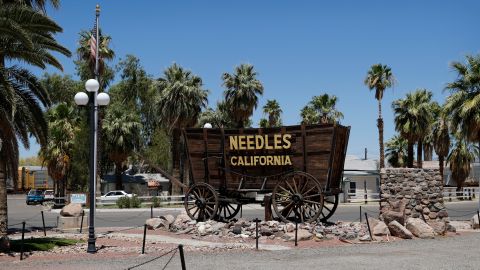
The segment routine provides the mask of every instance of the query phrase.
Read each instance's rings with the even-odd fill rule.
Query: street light
[[[89,231],[87,253],[96,253],[95,240],[96,242],[94,225],[95,209],[96,168],[97,152],[97,129],[98,123],[97,114],[98,106],[104,106],[108,105],[110,98],[108,94],[102,93],[97,94],[99,87],[98,81],[94,79],[89,79],[85,84],[85,89],[89,92],[89,96],[84,92],[77,93],[74,98],[76,104],[80,106],[88,105],[90,114],[90,149],[89,172]]]
[[[204,126],[204,128],[212,128],[212,124],[208,123],[205,123]]]

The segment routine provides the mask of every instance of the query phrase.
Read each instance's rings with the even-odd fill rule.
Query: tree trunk
[[[243,120],[239,120],[237,123],[237,128],[244,128],[244,121]]]
[[[408,142],[407,153],[407,167],[409,168],[413,168],[414,152],[414,144],[409,138]]]
[[[417,145],[417,168],[422,168],[422,159],[423,153],[422,155],[423,145],[423,140],[421,139],[419,139]]]
[[[115,170],[116,188],[118,190],[123,190],[122,172],[122,168],[121,167],[122,163],[120,162],[116,162],[115,165]]]
[[[173,158],[172,167],[172,176],[181,182],[180,162],[179,139],[180,141],[180,129],[176,127],[173,131],[172,136],[172,160]],[[170,195],[179,195],[180,193],[180,187],[172,182],[171,186]]]
[[[439,170],[441,177],[443,186],[444,184],[445,186],[444,171],[444,156],[441,156],[440,154],[439,159]]]
[[[385,167],[385,160],[384,150],[383,135],[383,120],[382,118],[378,118],[377,121],[377,125],[379,133],[379,140],[380,158],[380,169]]]
[[[432,161],[433,153],[433,148],[431,144],[424,144],[423,147],[424,155],[424,159],[422,160],[427,161]]]
[[[5,251],[9,249],[9,242],[7,234],[8,226],[8,212],[7,203],[6,174],[6,165],[3,160],[3,158],[0,154],[0,251]]]

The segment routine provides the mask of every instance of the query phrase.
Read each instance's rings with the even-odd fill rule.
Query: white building
[[[379,197],[380,186],[379,163],[377,159],[362,159],[356,156],[351,155],[347,155],[345,160],[343,180],[344,185],[343,188],[343,198],[339,201],[348,202],[365,201],[365,194],[368,199],[378,199]]]

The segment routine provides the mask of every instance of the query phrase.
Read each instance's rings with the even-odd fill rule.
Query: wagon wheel
[[[213,187],[205,183],[199,183],[191,186],[186,194],[184,203],[186,211],[190,218],[199,221],[207,220],[213,218],[217,211],[219,203],[218,196],[217,192],[213,188]]]
[[[319,182],[312,175],[302,172],[294,172],[283,177],[276,185],[272,193],[272,202],[274,210],[280,219],[286,222],[293,220],[296,220],[302,222],[309,222],[317,220],[321,214],[321,210],[323,207],[323,190]]]
[[[336,195],[324,196],[324,201],[322,210],[321,215],[320,217],[322,222],[327,222],[330,217],[334,214],[339,202],[339,194],[334,194]]]
[[[240,210],[241,206],[241,204],[229,201],[221,200],[220,200],[218,208],[217,217],[220,220],[229,220],[233,218],[237,215]]]

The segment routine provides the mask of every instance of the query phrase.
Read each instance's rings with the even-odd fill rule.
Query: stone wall
[[[432,220],[442,220],[448,217],[448,213],[444,208],[442,192],[443,192],[443,183],[438,169],[424,169],[402,168],[390,168],[381,170],[381,181],[380,218],[387,217],[391,212],[402,214],[405,221],[408,217],[419,218],[423,218],[427,221]]]

